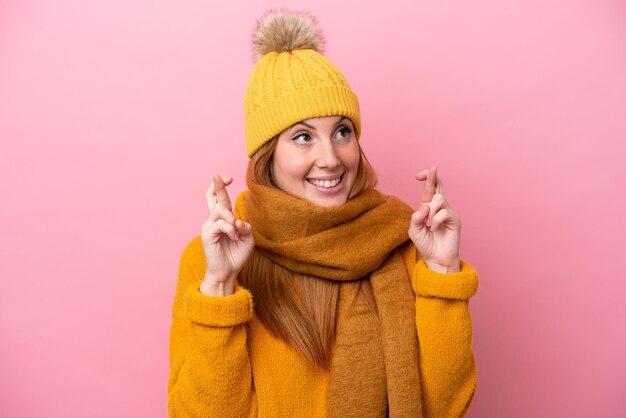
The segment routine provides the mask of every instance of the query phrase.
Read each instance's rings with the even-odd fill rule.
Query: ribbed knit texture
[[[196,323],[208,326],[226,327],[230,327],[250,320],[252,313],[252,299],[250,293],[236,284],[234,293],[231,298],[213,297],[207,297],[195,290],[200,287],[202,281],[198,281],[195,285],[188,288],[185,295],[184,313],[187,318]]]
[[[282,341],[272,336],[253,313],[250,292],[238,286],[234,294],[223,298],[212,297],[201,294],[198,289],[207,268],[201,239],[198,235],[187,245],[182,255],[174,300],[170,344],[169,413],[171,417],[244,417],[248,416],[271,417],[326,417],[326,404],[330,373],[310,366],[302,356]],[[423,263],[411,242],[401,248],[401,254],[415,293],[415,323],[419,340],[419,371],[421,387],[422,417],[459,417],[466,412],[475,391],[476,379],[475,363],[471,347],[472,327],[468,299],[476,292],[478,280],[477,272],[466,262],[461,262],[462,271],[446,275],[432,271]]]
[[[345,78],[336,66],[320,53],[311,49],[297,49],[289,52],[271,52],[266,54],[256,63],[250,76],[244,100],[244,108],[246,127],[246,149],[248,156],[252,156],[263,144],[293,124],[309,118],[339,115],[348,117],[354,124],[356,136],[360,138],[361,124],[358,100]]]

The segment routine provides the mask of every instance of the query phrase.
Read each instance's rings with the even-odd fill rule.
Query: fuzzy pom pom
[[[317,25],[317,21],[315,17],[309,13],[284,9],[269,9],[261,18],[257,20],[257,25],[252,35],[253,57],[255,61],[264,55],[272,51],[285,52],[291,51],[297,49],[313,49],[322,54],[325,46],[325,40],[323,34]]]

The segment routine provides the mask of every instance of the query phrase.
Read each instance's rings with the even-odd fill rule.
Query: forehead
[[[285,130],[291,129],[300,125],[309,126],[307,127],[313,128],[327,126],[333,126],[338,124],[341,122],[351,122],[348,118],[344,116],[328,116],[324,117],[320,117],[312,118],[305,119],[294,124]]]

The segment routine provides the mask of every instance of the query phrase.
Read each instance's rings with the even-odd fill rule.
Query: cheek
[[[285,156],[278,161],[274,161],[274,175],[279,179],[284,179],[294,181],[306,177],[310,167],[306,160],[296,155],[291,155]]]
[[[360,154],[358,144],[355,143],[354,146],[346,150],[343,160],[344,165],[351,171],[355,171],[358,169],[360,158]]]

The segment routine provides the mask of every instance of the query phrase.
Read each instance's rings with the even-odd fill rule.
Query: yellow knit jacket
[[[310,366],[304,358],[291,347],[271,334],[254,314],[252,295],[236,283],[234,294],[226,297],[207,296],[198,291],[206,270],[206,261],[200,235],[188,243],[182,254],[173,305],[173,318],[170,334],[170,374],[168,382],[168,408],[170,417],[324,417],[330,372]],[[413,244],[409,241],[400,248],[416,297],[416,325],[419,342],[419,367],[423,417],[458,417],[464,415],[472,400],[476,385],[476,368],[472,348],[472,324],[468,302],[478,289],[478,275],[470,265],[461,260],[461,272],[445,274],[430,270],[419,256]]]

